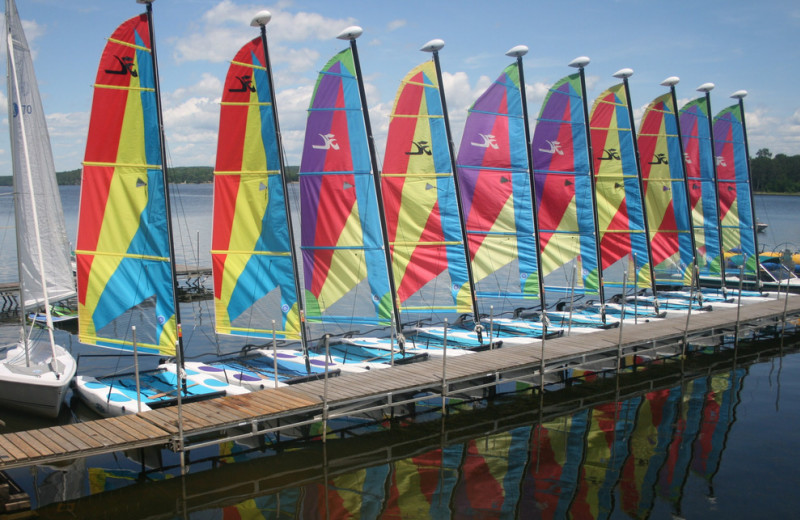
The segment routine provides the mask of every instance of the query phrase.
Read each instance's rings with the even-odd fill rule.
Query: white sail
[[[8,104],[13,170],[17,245],[22,307],[29,309],[44,305],[47,300],[53,302],[73,296],[76,292],[70,263],[69,248],[60,196],[58,189],[47,127],[35,76],[31,55],[14,2],[10,0],[6,2],[8,68]]]

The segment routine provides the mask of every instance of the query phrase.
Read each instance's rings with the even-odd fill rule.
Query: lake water
[[[734,361],[731,352],[705,356],[684,374],[654,369],[644,376],[663,381],[651,392],[624,391],[629,381],[623,381],[621,398],[602,381],[592,388],[593,402],[581,405],[574,389],[547,395],[554,402],[539,419],[538,398],[524,395],[508,402],[478,403],[454,411],[444,425],[435,411],[390,427],[389,423],[370,425],[346,435],[337,435],[327,446],[224,445],[190,453],[190,476],[178,480],[177,459],[169,450],[93,457],[67,466],[26,468],[8,472],[31,496],[41,518],[186,518],[211,519],[269,518],[675,518],[794,517],[800,506],[800,451],[795,440],[800,423],[800,341],[788,339],[783,343],[762,343],[752,350],[745,346]],[[211,185],[182,185],[174,198],[179,262],[210,266]],[[757,196],[756,215],[770,227],[758,237],[761,245],[798,249],[800,229],[796,221],[798,196]],[[208,300],[182,305],[188,358],[239,349],[235,341],[213,335],[213,313]],[[0,281],[15,281],[13,221],[7,187],[0,190]],[[75,241],[79,187],[61,187],[69,238]],[[90,373],[124,369],[117,357],[81,360],[81,370]],[[0,412],[10,431],[53,424]],[[77,356],[97,352],[61,330],[58,339]],[[0,345],[17,338],[16,326],[0,324]],[[86,411],[66,409],[59,422],[70,422]]]

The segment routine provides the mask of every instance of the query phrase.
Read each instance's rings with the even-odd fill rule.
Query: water
[[[473,405],[452,415],[443,431],[436,412],[393,430],[381,423],[330,442],[324,453],[319,443],[303,450],[231,444],[190,453],[191,475],[181,487],[175,456],[169,450],[95,457],[64,467],[42,467],[14,470],[9,473],[30,494],[42,518],[236,518],[261,515],[267,518],[482,517],[511,518],[577,516],[628,518],[791,516],[800,507],[798,455],[795,439],[800,422],[798,344],[786,345],[783,355],[735,365],[723,355],[707,373],[665,386],[658,391],[621,400],[606,392],[590,408],[561,407],[540,424],[535,412],[538,400],[523,396],[517,402]],[[173,198],[179,263],[210,265],[211,185],[181,185]],[[800,238],[795,208],[800,198],[791,196],[756,196],[757,217],[770,226],[758,238],[761,246],[797,250]],[[188,358],[200,358],[239,349],[238,341],[214,336],[210,301],[182,304]],[[9,188],[0,188],[0,282],[16,280],[15,249]],[[58,330],[58,340],[80,358],[80,372],[99,373],[129,368],[120,357],[85,358],[98,350],[78,343],[72,335]],[[68,235],[73,243],[76,232],[79,187],[61,187]],[[0,412],[8,431],[48,426],[54,423]],[[0,324],[0,345],[16,339],[17,327]],[[82,409],[65,410],[58,422],[72,422]]]

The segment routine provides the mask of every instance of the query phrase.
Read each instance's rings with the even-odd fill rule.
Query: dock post
[[[545,344],[547,333],[547,321],[548,319],[543,307],[542,318],[543,331],[541,341],[540,368],[540,408],[543,399],[545,379]]]
[[[448,321],[445,317],[444,324],[443,344],[442,367],[442,411],[443,417],[446,413],[446,402],[447,388],[446,367],[447,337],[448,325]]]
[[[327,393],[328,389],[329,350],[329,341],[330,335],[326,333],[323,338],[325,347],[324,387],[323,390],[323,432],[322,436],[323,446],[326,442],[328,411]]]
[[[278,388],[279,384],[278,377],[278,369],[277,350],[276,333],[275,331],[276,321],[272,319],[272,335],[273,357],[273,364],[274,376],[275,388]]]
[[[178,341],[176,341],[176,364],[177,386],[178,434],[178,444],[177,449],[179,454],[181,473],[182,477],[186,472],[184,442],[183,428],[182,405],[182,399],[183,381],[185,377],[183,370],[183,361],[181,355],[181,349],[179,348]]]
[[[493,339],[493,305],[490,305],[490,310],[489,331],[489,338],[490,350],[494,350]]]
[[[782,328],[781,339],[784,336],[786,328],[786,321],[789,293],[790,286],[789,285],[789,279],[787,276],[786,283],[786,288],[784,302],[784,308],[782,318]],[[780,295],[780,283],[778,289],[778,295]]]
[[[573,313],[574,297],[575,287],[577,275],[577,261],[573,265],[572,279],[570,286],[570,303],[568,323],[567,335],[571,335],[571,330],[573,318]],[[605,324],[605,319],[603,319],[603,324]]]
[[[136,385],[137,405],[137,412],[141,414],[141,393],[139,372],[138,353],[137,343],[136,336],[136,325],[131,326],[132,336],[132,345],[134,361],[134,368]]]
[[[623,275],[623,280],[621,304],[620,314],[617,358],[616,369],[618,374],[621,368],[622,345],[623,337],[623,326],[625,317],[627,281],[627,269],[625,269]]]
[[[743,262],[739,269],[739,284],[737,300],[737,316],[736,318],[735,329],[734,348],[738,348],[740,327],[741,296],[742,296],[743,285],[744,267],[744,257]],[[758,264],[757,267],[758,270]]]
[[[693,261],[691,269],[690,292],[689,305],[687,314],[682,346],[681,355],[682,361],[685,356],[688,346],[688,331],[690,323],[690,319],[694,297],[695,284],[696,278],[695,278],[697,266],[696,261]]]

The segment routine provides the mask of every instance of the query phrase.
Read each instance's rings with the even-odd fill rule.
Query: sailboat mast
[[[675,116],[676,129],[678,137],[678,142],[681,160],[681,166],[683,173],[683,179],[685,187],[684,191],[686,208],[688,213],[689,234],[692,250],[692,257],[694,260],[693,272],[691,277],[692,285],[696,284],[699,289],[699,281],[694,278],[694,270],[697,263],[697,251],[692,219],[691,208],[691,202],[689,193],[690,187],[689,177],[686,174],[686,158],[684,150],[682,134],[680,123],[680,115],[678,109],[677,99],[675,85],[680,81],[678,77],[674,76],[666,79],[660,84],[663,86],[668,86],[670,90],[672,105]]]
[[[308,364],[308,342],[303,301],[299,279],[299,268],[296,256],[297,251],[288,194],[288,182],[286,174],[281,134],[277,109],[276,97],[266,34],[266,26],[271,19],[271,13],[267,10],[258,12],[251,22],[251,26],[260,27],[260,34],[264,52],[264,57],[269,89],[272,100],[272,115],[276,138],[280,176],[284,193],[284,208],[286,214],[292,265],[294,274],[294,284],[300,318],[300,337],[302,350]]]
[[[542,323],[545,324],[545,333],[546,331],[546,310],[544,282],[541,266],[542,265],[540,249],[538,212],[536,210],[535,202],[537,199],[536,195],[535,180],[532,161],[531,138],[529,124],[529,118],[522,56],[528,53],[528,49],[525,45],[520,45],[509,50],[506,55],[516,58],[519,77],[521,102],[523,116],[524,136],[525,134],[527,168],[529,176],[531,195],[531,200],[534,201],[531,205],[534,228],[534,238],[536,245],[536,251],[537,273],[539,289],[539,297],[542,314]]]
[[[398,303],[396,286],[392,266],[392,259],[387,230],[381,185],[373,135],[367,105],[366,98],[356,40],[362,33],[362,29],[356,26],[346,28],[336,38],[349,41],[353,57],[362,108],[362,113],[364,121],[372,170],[373,183],[376,190],[382,236],[383,246],[391,296],[393,316],[393,321],[399,348],[404,352],[405,339],[402,332],[402,325]]]
[[[24,171],[26,176],[30,201],[39,273],[45,310],[46,321],[53,361],[53,368],[57,379],[60,379],[56,361],[55,341],[48,292],[40,233],[38,212],[34,193],[36,188],[31,170],[30,157],[25,126],[23,105],[20,96],[19,82],[14,54],[14,41],[10,25],[11,9],[17,17],[17,12],[12,0],[7,0],[6,5],[7,37],[8,71],[8,96],[10,100],[9,108],[15,105],[19,108],[17,118],[20,124],[23,155],[25,159]],[[18,263],[19,271],[20,297],[22,308],[21,322],[24,330],[25,303],[26,299],[21,261]],[[29,336],[23,331],[23,341],[25,348],[27,365],[30,365],[29,346]],[[20,237],[21,233],[17,231],[17,248],[19,257],[22,251]],[[20,213],[19,204],[16,205],[17,230],[20,226],[19,217]],[[19,192],[15,177],[15,197],[20,198],[24,195]],[[17,164],[14,169],[22,169],[22,165]],[[10,132],[13,141],[14,132]],[[35,107],[37,111],[42,107]],[[14,120],[12,115],[9,120]]]
[[[716,158],[716,154],[714,142],[712,112],[710,96],[710,92],[714,87],[714,83],[706,83],[697,88],[697,90],[704,93],[706,104],[708,126],[710,146],[712,158],[712,174],[713,178],[716,219],[717,232],[719,237],[720,251],[720,287],[724,296],[726,293],[726,280],[725,257],[723,249],[722,232],[721,217],[719,201],[719,184],[717,176]]]
[[[439,94],[442,106],[442,112],[447,140],[454,186],[458,196],[455,197],[458,209],[462,240],[464,249],[470,294],[476,333],[482,343],[481,324],[475,288],[474,276],[470,257],[468,237],[466,233],[466,224],[464,220],[464,212],[460,194],[461,190],[459,184],[457,169],[446,101],[438,52],[444,45],[444,41],[436,38],[424,45],[420,50],[432,53],[439,89]]]
[[[646,240],[647,263],[651,285],[651,290],[654,296],[653,303],[656,314],[659,312],[657,299],[655,297],[657,294],[655,277],[653,269],[653,262],[652,249],[650,241],[649,223],[647,218],[646,203],[643,188],[643,184],[639,152],[634,119],[628,79],[633,73],[632,69],[622,69],[613,76],[622,78],[624,86],[631,136],[634,149],[634,156],[638,181],[638,188],[642,209],[643,223]]]
[[[604,287],[601,250],[599,238],[600,236],[598,220],[597,200],[596,195],[596,178],[594,164],[594,158],[591,137],[589,113],[587,99],[585,75],[584,68],[590,61],[588,57],[579,57],[570,62],[569,66],[574,67],[579,69],[579,75],[581,90],[581,99],[584,117],[584,124],[588,155],[589,159],[589,170],[591,182],[591,192],[593,219],[595,238],[596,257],[600,263],[598,270],[598,290],[601,306],[601,318],[604,324],[606,321]]]
[[[758,275],[760,263],[758,258],[759,252],[756,224],[755,207],[752,185],[752,174],[749,149],[745,119],[745,112],[743,102],[743,98],[747,96],[747,90],[740,90],[733,93],[730,97],[737,100],[741,115],[742,129],[746,160],[747,176],[748,181],[752,224],[754,225],[751,231],[753,235],[754,244],[754,248],[756,256],[755,263],[756,279],[761,290],[761,281]]]
[[[153,0],[137,0],[137,3],[145,3],[151,49],[151,57],[153,66],[155,98],[161,160],[161,166],[164,189],[166,220],[168,239],[173,302],[177,328],[177,347],[182,369],[184,364],[184,356],[179,302],[177,296],[177,276],[175,262],[175,254],[172,225],[168,176],[166,161],[166,152],[163,119],[160,90],[159,71],[157,60],[155,33],[153,24],[152,5]]]

